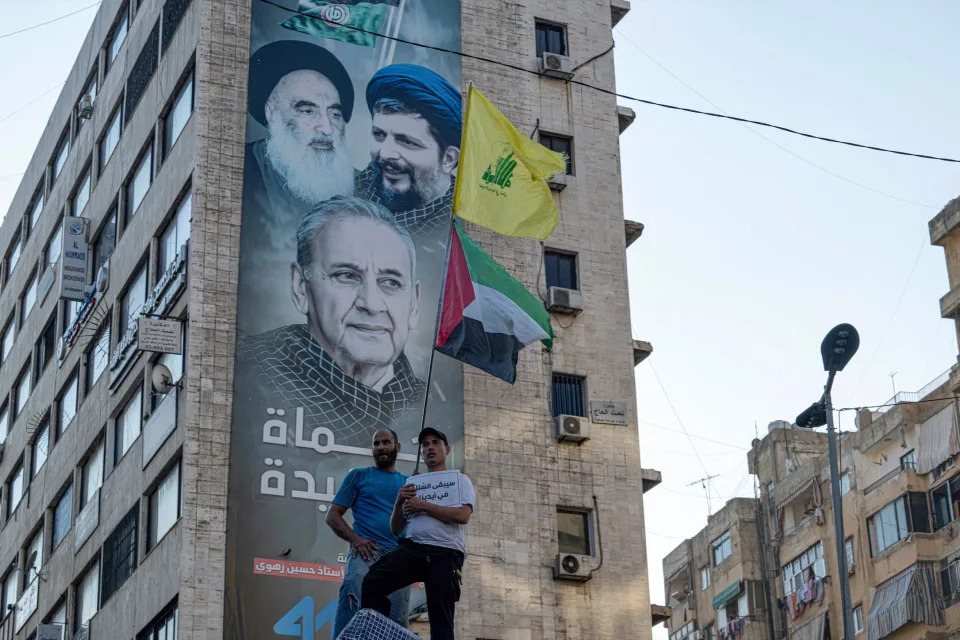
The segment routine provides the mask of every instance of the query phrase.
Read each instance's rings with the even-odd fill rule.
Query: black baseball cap
[[[425,437],[429,435],[433,435],[437,437],[443,441],[445,445],[450,446],[446,435],[442,432],[432,427],[425,427],[420,433],[418,437],[418,445],[422,443]]]

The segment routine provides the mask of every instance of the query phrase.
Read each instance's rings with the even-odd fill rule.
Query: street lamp
[[[844,368],[859,348],[859,336],[857,331],[852,325],[844,323],[833,328],[824,339],[821,345],[821,352],[824,368],[828,375],[822,398],[797,416],[796,423],[799,427],[812,428],[826,425],[828,434],[828,449],[831,478],[831,487],[838,568],[841,591],[841,599],[844,640],[854,640],[854,632],[850,602],[850,590],[848,573],[842,566],[845,562],[845,538],[843,524],[837,437],[833,422],[833,413],[831,399],[831,392],[835,375]]]

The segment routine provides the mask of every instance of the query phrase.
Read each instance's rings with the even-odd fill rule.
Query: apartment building
[[[250,110],[250,60],[265,44],[285,38],[327,47],[352,70],[374,54],[426,65],[412,44],[387,52],[389,39],[329,37],[280,25],[303,12],[297,0],[103,0],[0,229],[3,263],[0,272],[0,431],[4,437],[0,471],[0,639],[117,638],[155,639],[251,637],[237,602],[266,601],[282,592],[292,598],[263,618],[280,636],[327,637],[345,544],[325,547],[316,557],[287,541],[284,526],[262,544],[260,559],[326,567],[321,581],[262,575],[248,556],[231,552],[238,530],[264,524],[244,515],[252,494],[237,493],[235,482],[277,477],[281,456],[237,464],[238,425],[250,416],[235,411],[237,346],[250,332],[241,317],[259,303],[242,292],[250,271],[242,266],[241,239],[249,231],[244,147],[265,133]],[[642,234],[642,224],[623,220],[618,136],[634,117],[608,94],[563,81],[571,76],[602,89],[615,88],[611,29],[631,8],[626,0],[522,1],[448,0],[423,6],[386,1],[383,28],[410,42],[442,36],[451,49],[529,69],[526,73],[474,58],[438,57],[434,70],[462,88],[475,83],[516,125],[571,157],[567,173],[553,182],[562,222],[547,244],[469,229],[487,250],[551,308],[556,336],[552,352],[531,347],[522,353],[513,387],[467,367],[443,365],[455,461],[477,486],[478,504],[469,527],[462,593],[457,612],[458,637],[488,639],[649,638],[652,620],[647,576],[642,493],[659,483],[659,472],[641,468],[632,370],[652,349],[631,337],[624,251]],[[370,159],[359,124],[348,131],[358,172]],[[369,76],[355,75],[356,122],[369,123],[362,95]],[[440,15],[456,16],[441,29],[423,29]],[[371,464],[353,449],[353,467]],[[314,29],[338,28],[340,16]]]

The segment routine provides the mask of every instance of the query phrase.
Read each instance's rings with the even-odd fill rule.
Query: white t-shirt
[[[445,523],[425,513],[406,514],[407,524],[405,532],[403,536],[414,542],[455,549],[465,554],[465,537],[466,525]],[[458,472],[459,478],[460,504],[455,506],[470,505],[472,509],[475,504],[476,494],[471,481],[465,474]],[[408,478],[407,484],[416,484],[428,473]]]

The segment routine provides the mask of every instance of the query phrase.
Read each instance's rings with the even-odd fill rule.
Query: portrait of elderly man
[[[242,340],[238,356],[247,362],[265,394],[292,407],[303,407],[308,425],[330,427],[338,444],[363,447],[378,430],[403,425],[406,418],[418,422],[426,385],[415,376],[403,350],[419,316],[420,293],[414,245],[409,234],[382,205],[352,197],[334,197],[309,210],[298,226],[296,261],[289,266],[290,291],[295,308],[304,315],[307,322],[279,328]]]
[[[381,203],[392,211],[401,225],[417,233],[441,227],[445,229],[450,220],[456,168],[459,160],[462,123],[460,90],[434,71],[413,64],[394,64],[381,69],[374,74],[366,87],[366,101],[372,117],[370,149],[371,163],[357,177],[357,196]]]
[[[351,162],[346,142],[346,125],[351,119],[354,100],[353,85],[345,68],[334,55],[322,47],[304,41],[282,40],[262,46],[251,56],[248,107],[251,118],[267,129],[265,137],[246,146],[243,201],[244,227],[241,239],[241,254],[249,279],[267,304],[280,304],[288,299],[273,298],[277,283],[286,277],[289,257],[294,251],[293,232],[303,215],[312,207],[336,195],[352,195],[356,171]],[[241,308],[240,314],[257,318],[255,310]],[[246,318],[240,317],[241,326],[247,327]]]

